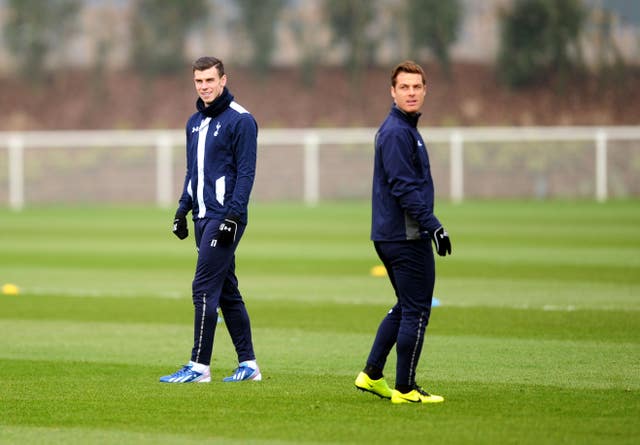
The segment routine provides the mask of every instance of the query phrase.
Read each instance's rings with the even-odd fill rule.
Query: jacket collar
[[[196,102],[196,106],[197,110],[203,114],[208,117],[214,118],[220,114],[228,108],[230,103],[233,101],[234,97],[225,86],[221,95],[216,98],[209,106],[206,106],[202,99],[198,98]]]
[[[394,104],[391,110],[391,114],[397,117],[406,122],[413,127],[417,127],[418,121],[422,113],[418,112],[409,114],[401,110]]]

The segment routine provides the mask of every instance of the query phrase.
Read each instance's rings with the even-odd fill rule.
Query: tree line
[[[357,82],[364,70],[376,64],[376,51],[383,39],[372,30],[383,13],[392,16],[394,32],[403,34],[408,45],[402,51],[408,55],[427,49],[447,75],[451,74],[451,47],[457,40],[463,13],[461,0],[323,0],[322,13],[333,34],[332,45],[342,45],[344,57],[343,62],[353,81]],[[562,83],[572,76],[586,71],[581,41],[589,11],[582,0],[515,0],[499,14],[500,30],[500,47],[495,67],[501,81],[512,88],[522,88],[553,78]],[[130,66],[138,72],[150,75],[176,72],[185,68],[185,46],[188,33],[199,26],[206,26],[210,2],[206,0],[132,0]],[[22,75],[34,80],[42,79],[47,70],[45,61],[50,53],[69,43],[79,30],[78,20],[85,3],[81,0],[6,0],[7,17],[2,30],[6,46]],[[268,75],[276,43],[276,24],[279,16],[287,4],[287,0],[230,0],[239,12],[240,22],[251,48],[250,66],[258,76]],[[322,55],[302,25],[296,25],[294,31],[303,56],[300,62],[305,83],[312,84],[317,66],[322,65]],[[616,50],[611,34],[612,17],[605,14],[600,21],[603,42],[599,65],[603,72],[611,72],[611,68],[623,68],[624,63]],[[98,52],[97,65],[103,60]]]

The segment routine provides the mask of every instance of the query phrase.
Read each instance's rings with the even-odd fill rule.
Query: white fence
[[[466,197],[531,197],[564,196],[590,198],[605,201],[611,194],[611,177],[615,176],[615,196],[640,196],[640,127],[484,127],[480,128],[420,128],[428,147],[437,191],[445,190],[452,201],[459,202]],[[76,131],[0,132],[0,179],[7,187],[0,185],[0,202],[5,201],[10,208],[19,209],[29,203],[64,201],[69,197],[101,202],[131,197],[135,200],[154,201],[161,206],[169,206],[177,201],[184,174],[184,132],[180,130],[142,130],[138,131]],[[361,198],[369,196],[375,128],[348,129],[261,129],[259,136],[259,161],[254,194],[263,199],[301,199],[312,206],[322,199]],[[102,183],[103,191],[98,190],[88,198],[80,192],[99,187],[94,183]],[[136,195],[135,190],[152,188],[154,196]],[[615,152],[616,159],[614,172],[609,161]],[[105,189],[121,187],[121,192],[107,193]],[[533,187],[524,180],[529,176],[535,178]],[[56,150],[57,154],[49,159],[45,154]],[[123,158],[111,159],[118,150]],[[59,196],[53,193],[56,188],[60,189]]]

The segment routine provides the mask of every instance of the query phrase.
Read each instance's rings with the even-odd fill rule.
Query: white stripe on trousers
[[[425,312],[421,312],[419,320],[418,329],[418,334],[412,355],[410,364],[409,375],[409,383],[415,383],[415,368],[414,363],[416,358],[418,346],[420,343],[420,339],[421,327],[423,323]]]
[[[196,359],[195,361],[196,363],[200,363],[199,359],[199,355],[201,351],[202,342],[204,330],[204,326],[206,313],[206,294],[204,294],[202,298],[203,302],[202,313],[200,328],[200,332],[199,336],[198,347],[196,355]]]

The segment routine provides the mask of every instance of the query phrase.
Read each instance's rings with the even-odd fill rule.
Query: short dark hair
[[[393,69],[391,77],[391,86],[395,87],[398,74],[402,72],[408,73],[419,74],[421,75],[423,85],[426,85],[426,78],[425,73],[423,69],[420,65],[413,61],[408,60],[399,64]]]
[[[198,71],[203,71],[215,67],[217,70],[220,77],[224,76],[224,66],[221,60],[211,56],[205,56],[199,58],[193,63],[192,68],[193,72]]]

